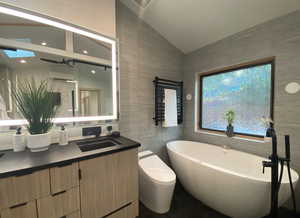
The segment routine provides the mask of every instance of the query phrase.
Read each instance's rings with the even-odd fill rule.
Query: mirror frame
[[[84,122],[98,121],[111,120],[118,120],[118,102],[117,98],[118,92],[117,69],[117,40],[86,29],[60,20],[37,13],[20,8],[5,4],[6,3],[0,3],[0,13],[18,17],[29,20],[37,22],[51,26],[81,35],[87,37],[91,38],[111,44],[112,48],[112,59],[111,63],[112,69],[112,91],[113,115],[103,116],[95,116],[69,117],[55,118],[52,123],[61,123]],[[0,120],[0,126],[13,126],[26,125],[28,121],[24,120]],[[39,47],[38,45],[34,47]]]

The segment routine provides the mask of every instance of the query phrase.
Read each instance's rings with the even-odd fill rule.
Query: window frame
[[[199,108],[198,115],[199,121],[197,127],[198,125],[198,130],[203,131],[205,131],[215,133],[224,133],[225,131],[206,128],[203,128],[202,123],[203,98],[203,78],[207,77],[208,76],[216,75],[226,73],[237,70],[265,65],[270,64],[271,64],[271,85],[270,112],[270,116],[273,121],[274,115],[274,102],[275,72],[275,57],[269,57],[271,58],[266,58],[253,61],[222,68],[198,74],[199,88],[195,90],[198,91],[198,95],[195,96],[199,96],[197,100],[199,101],[197,105],[195,105]],[[234,132],[235,135],[242,136],[260,138],[264,138],[264,136],[260,135],[244,133],[236,132]]]

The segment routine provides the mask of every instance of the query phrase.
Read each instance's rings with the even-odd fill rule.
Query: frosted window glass
[[[234,123],[234,131],[238,133],[263,136],[265,133],[265,129],[261,121],[262,116],[270,117],[272,90],[272,64],[267,64],[263,65],[250,67],[223,73],[206,76],[202,77],[202,108],[201,112],[202,128],[207,129],[224,131],[226,129],[227,123],[224,117],[224,113],[229,110],[234,110],[236,115]]]

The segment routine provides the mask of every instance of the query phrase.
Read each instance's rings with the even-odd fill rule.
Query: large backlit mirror
[[[106,120],[117,119],[117,106],[116,41],[88,31],[69,25],[31,14],[11,8],[0,6],[0,128],[1,130],[26,123],[19,114],[14,102],[12,95],[12,90],[26,80],[29,81],[33,79],[37,82],[47,80],[51,86],[55,95],[55,100],[59,108],[55,123]]]

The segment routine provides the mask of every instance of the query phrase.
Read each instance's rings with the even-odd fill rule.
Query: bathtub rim
[[[252,176],[247,175],[238,173],[224,168],[207,163],[204,162],[204,163],[199,160],[195,158],[193,158],[187,155],[171,149],[172,145],[171,144],[175,142],[191,142],[196,143],[203,144],[207,146],[213,146],[218,148],[219,149],[223,149],[218,145],[210,144],[206,143],[188,140],[174,140],[166,143],[167,151],[171,151],[182,157],[190,160],[197,163],[214,169],[215,170],[224,172],[234,176],[236,176],[254,181],[256,181],[266,183],[271,183],[271,180],[268,180],[264,178],[259,178]],[[298,182],[299,180],[299,174],[292,168],[291,167],[292,181],[293,184]],[[232,150],[236,152],[245,154],[266,160],[268,160],[267,158],[257,155],[245,152],[230,148],[229,150]],[[289,181],[286,182],[282,181],[281,184],[289,184]],[[295,179],[293,181],[293,175],[295,175]]]

